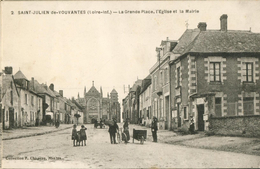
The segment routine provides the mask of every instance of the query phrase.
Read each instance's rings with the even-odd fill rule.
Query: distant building
[[[153,116],[152,115],[151,98],[151,76],[149,75],[142,81],[141,90],[139,94],[139,111],[140,117],[144,119],[144,124],[142,124],[146,126],[150,126],[150,125],[152,121]]]
[[[110,94],[110,99],[108,94],[106,99],[103,96],[102,87],[100,87],[100,91],[98,91],[94,85],[94,80],[92,83],[92,87],[90,88],[88,92],[86,92],[86,88],[84,88],[84,98],[80,98],[78,95],[78,99],[76,101],[80,104],[84,111],[84,123],[92,123],[96,120],[100,120],[100,118],[105,119],[109,119],[116,118],[119,122],[120,120],[120,105],[118,101],[118,94],[116,90],[114,88]]]

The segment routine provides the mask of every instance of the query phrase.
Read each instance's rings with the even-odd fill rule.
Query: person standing
[[[112,125],[109,125],[109,131],[111,144],[117,144],[115,139],[115,135],[117,131],[118,129],[119,131],[119,128],[117,124],[115,119],[114,118],[113,123]]]
[[[153,117],[153,120],[151,125],[151,129],[153,138],[153,142],[157,142],[157,129],[158,131],[157,122],[157,118],[155,117]]]
[[[128,143],[130,139],[129,128],[129,121],[127,118],[123,126],[124,130],[123,132],[126,134],[127,137],[126,140]]]
[[[81,140],[80,141],[82,142],[82,146],[83,146],[83,142],[84,140],[84,144],[86,147],[86,142],[87,138],[86,131],[84,131],[88,129],[83,125],[82,124],[80,131],[80,138]]]
[[[77,141],[78,137],[76,128],[77,126],[75,124],[73,125],[72,134],[73,146],[76,146],[77,143],[75,145],[76,140]]]

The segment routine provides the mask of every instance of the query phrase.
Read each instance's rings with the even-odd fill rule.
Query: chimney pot
[[[197,27],[201,30],[199,31],[206,31],[207,24],[205,23],[207,22],[200,22]]]
[[[223,14],[220,18],[220,25],[221,31],[227,31],[227,18],[228,18],[227,14]]]
[[[31,86],[31,89],[34,90],[35,90],[34,83],[34,77],[31,78],[31,84],[30,82]]]
[[[49,87],[53,92],[54,90],[54,84],[52,82]]]
[[[63,96],[63,90],[59,90],[59,94],[60,94],[62,98]]]

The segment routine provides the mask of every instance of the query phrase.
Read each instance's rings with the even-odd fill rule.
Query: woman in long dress
[[[127,141],[127,143],[130,139],[129,126],[129,121],[127,118],[123,126],[124,130],[123,132],[126,134],[127,138],[126,137]]]

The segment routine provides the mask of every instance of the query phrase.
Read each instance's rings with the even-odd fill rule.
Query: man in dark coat
[[[115,139],[115,135],[119,129],[119,128],[115,120],[113,120],[113,125],[109,125],[109,129],[110,137],[111,144],[117,144]]]
[[[153,120],[151,125],[151,129],[153,138],[153,142],[157,142],[157,129],[158,131],[157,122],[157,118],[155,117],[153,117]]]

